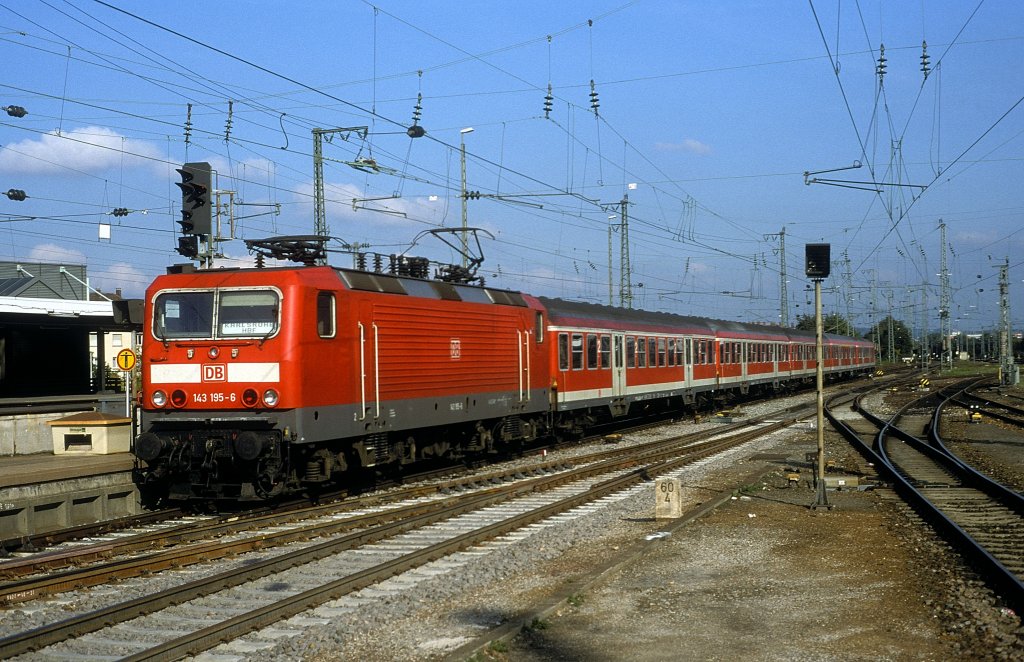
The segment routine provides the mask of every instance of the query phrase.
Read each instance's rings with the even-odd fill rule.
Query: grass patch
[[[733,496],[754,494],[755,493],[761,491],[762,487],[760,483],[751,483],[741,486],[735,490]]]

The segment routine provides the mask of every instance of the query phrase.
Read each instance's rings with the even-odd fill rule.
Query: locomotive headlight
[[[160,390],[156,390],[151,397],[152,404],[157,407],[161,408],[165,406],[167,402],[167,395],[164,391]]]
[[[247,388],[249,389],[245,389],[242,395],[242,401],[245,406],[250,407],[255,407],[258,403],[258,394],[256,390],[251,388]]]
[[[171,403],[174,407],[179,408],[183,407],[187,402],[187,395],[182,389],[178,389],[173,391],[171,395]]]
[[[273,407],[278,404],[279,396],[276,390],[272,389],[267,389],[263,394],[263,400],[265,404],[269,407]]]
[[[208,349],[208,355],[210,359],[216,359],[219,355],[220,352],[218,347],[213,346]]]

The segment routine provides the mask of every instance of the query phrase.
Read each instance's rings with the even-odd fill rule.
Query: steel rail
[[[458,536],[296,595],[152,648],[124,658],[125,662],[140,662],[150,660],[174,660],[189,655],[194,655],[253,631],[316,607],[326,602],[427,563],[596,500],[671,470],[683,464],[719,451],[718,444],[708,445],[698,453],[673,460],[664,460],[634,469],[625,475],[613,478],[594,486],[582,493]],[[745,432],[738,435],[746,440],[760,436],[762,430]],[[728,445],[745,442],[730,441]]]
[[[974,479],[966,468],[964,463],[897,427],[894,422],[908,409],[922,401],[936,396],[932,395],[908,403],[888,420],[870,415],[857,402],[855,409],[864,416],[882,423],[869,446],[853,428],[840,419],[828,408],[826,414],[838,431],[858,449],[893,486],[897,493],[965,556],[998,594],[1018,611],[1024,608],[1024,582],[920,490],[890,460],[884,450],[884,440],[890,436],[897,437],[940,464],[969,484]]]

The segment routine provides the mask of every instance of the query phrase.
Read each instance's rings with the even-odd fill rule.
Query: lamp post
[[[462,200],[461,209],[461,219],[462,229],[461,234],[462,266],[464,269],[468,267],[468,240],[467,233],[468,223],[466,165],[465,135],[474,131],[474,127],[467,127],[460,130],[461,196]]]
[[[828,277],[830,272],[830,244],[805,244],[805,271],[807,276],[813,280],[815,291],[816,366],[816,405],[817,455],[816,478],[816,497],[812,509],[825,508],[829,510],[832,506],[828,503],[825,486],[824,431],[823,396],[823,364],[824,360],[823,341],[823,326],[821,296],[821,281]]]

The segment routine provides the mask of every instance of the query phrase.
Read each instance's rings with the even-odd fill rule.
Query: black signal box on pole
[[[213,217],[211,200],[212,182],[212,170],[209,162],[192,162],[183,164],[182,168],[176,169],[181,177],[181,182],[176,182],[182,193],[182,218],[178,221],[184,235],[200,235],[209,236],[212,232],[212,221]]]
[[[822,280],[828,277],[830,273],[830,244],[825,243],[805,244],[805,272],[807,277],[813,280]]]

